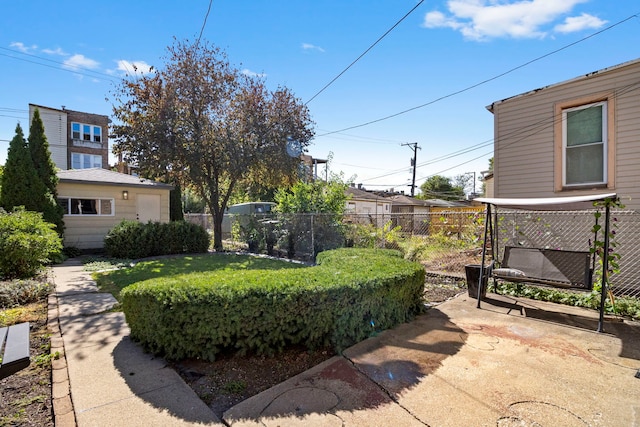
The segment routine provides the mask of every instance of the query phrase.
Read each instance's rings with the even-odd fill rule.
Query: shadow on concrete
[[[448,316],[436,308],[432,308],[426,314],[419,316],[413,321],[384,332],[374,339],[364,341],[346,350],[343,355],[354,363],[358,369],[388,392],[396,395],[420,382],[420,379],[435,372],[446,358],[455,355],[467,340],[467,333],[450,321]]]
[[[582,314],[572,312],[574,307],[559,304],[545,303],[524,298],[505,300],[503,295],[495,298],[488,297],[483,300],[482,309],[503,312],[491,309],[497,307],[508,310],[506,314],[511,315],[519,315],[534,320],[552,323],[562,326],[575,328],[587,331],[597,331],[599,319],[598,312],[582,308],[578,309]],[[606,316],[603,326],[603,332],[619,339],[621,343],[621,350],[617,356],[628,359],[640,360],[640,323],[622,319]]]
[[[114,364],[120,375],[125,381],[132,393],[155,408],[165,411],[175,417],[189,422],[206,423],[219,422],[213,413],[199,398],[195,393],[166,362],[163,358],[159,358],[144,352],[138,344],[131,341],[129,337],[125,337],[115,346],[112,352]]]
[[[340,411],[351,413],[385,407],[384,411],[398,411],[397,416],[402,418],[408,415],[394,402],[400,395],[418,385],[423,378],[436,372],[445,359],[458,353],[468,337],[464,331],[449,320],[448,316],[436,308],[432,308],[425,314],[419,316],[412,322],[400,325],[359,343],[344,351],[342,357],[337,356],[307,371],[237,405],[224,414],[223,419],[231,425],[248,421],[260,424],[265,418],[276,419],[294,417],[302,422],[309,421],[309,416],[322,415],[324,420],[334,419],[340,425]]]
[[[115,313],[107,313],[97,316],[77,316],[65,319],[60,319],[61,327],[63,331],[67,356],[82,359],[87,358],[82,354],[94,354],[111,345],[122,336],[128,335],[129,331],[123,313],[113,312]]]

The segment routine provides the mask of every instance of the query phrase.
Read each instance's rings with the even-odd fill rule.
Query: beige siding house
[[[379,227],[383,227],[386,222],[390,220],[391,208],[392,204],[390,200],[380,195],[357,188],[353,187],[348,187],[345,191],[347,198],[345,209],[345,214],[352,214],[350,218],[353,222],[366,223],[374,224]]]
[[[545,197],[581,195],[616,191],[629,209],[640,209],[640,106],[640,59],[638,59],[493,103],[487,107],[494,115],[494,189],[496,197]]]
[[[145,222],[152,221],[169,222],[169,193],[173,186],[170,185],[98,168],[58,171],[59,182],[58,187],[58,200],[65,210],[64,221],[65,225],[64,246],[72,246],[82,249],[97,249],[104,247],[104,237],[110,229],[124,219]]]

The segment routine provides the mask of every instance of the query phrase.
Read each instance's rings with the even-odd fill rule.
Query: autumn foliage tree
[[[136,164],[143,174],[150,177],[169,176],[194,190],[205,202],[213,217],[215,249],[222,249],[221,228],[223,213],[235,188],[247,187],[256,182],[273,187],[294,183],[297,178],[299,159],[288,155],[286,148],[288,139],[297,141],[303,150],[313,136],[312,125],[308,109],[287,88],[279,87],[273,91],[267,89],[264,79],[243,74],[229,63],[223,51],[205,42],[193,44],[187,41],[176,41],[168,50],[165,67],[149,75],[122,82],[113,93],[115,125],[112,132],[115,138],[114,153],[123,155],[124,160]]]

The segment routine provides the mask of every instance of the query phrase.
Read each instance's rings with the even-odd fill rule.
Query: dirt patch
[[[213,362],[205,362],[198,360],[186,360],[175,363],[172,366],[219,418],[224,412],[246,399],[272,387],[292,377],[313,367],[335,355],[334,351],[330,349],[311,351],[301,347],[294,347],[272,357],[251,355],[243,356],[225,353]],[[431,305],[446,301],[462,292],[466,292],[466,284],[460,280],[442,277],[438,278],[430,277],[425,285],[425,300]]]
[[[311,351],[300,347],[292,347],[272,357],[252,355],[242,356],[231,354],[220,355],[215,362],[206,362],[191,359],[172,364],[172,366],[219,418],[228,409],[242,401],[274,386],[332,357],[335,353],[329,349]]]
[[[53,417],[51,386],[50,335],[47,329],[47,302],[41,302],[25,306],[25,318],[20,318],[18,323],[25,321],[30,321],[30,346],[31,362],[30,366],[0,381],[0,426],[54,426]]]

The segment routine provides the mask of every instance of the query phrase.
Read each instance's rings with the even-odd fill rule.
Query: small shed
[[[172,185],[98,168],[88,169],[62,170],[58,171],[58,201],[64,210],[64,245],[76,247],[80,249],[98,249],[104,247],[104,238],[110,229],[123,220],[169,222],[169,195]]]

